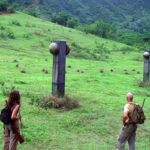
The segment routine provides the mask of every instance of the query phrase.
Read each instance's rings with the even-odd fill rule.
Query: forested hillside
[[[50,19],[51,18],[60,12],[63,11],[77,19],[81,22],[84,23],[90,23],[97,20],[102,20],[108,23],[111,23],[119,25],[122,27],[126,28],[143,33],[145,33],[150,32],[150,1],[148,0],[108,0],[77,0],[8,0],[8,2],[19,5],[16,8],[25,10],[37,16]]]
[[[122,125],[122,118],[123,108],[125,104],[125,94],[129,91],[133,92],[135,96],[135,102],[142,105],[144,97],[146,99],[144,109],[145,114],[147,118],[144,125],[139,125],[136,140],[136,148],[139,150],[149,150],[150,144],[150,99],[150,88],[143,86],[141,81],[143,78],[143,51],[139,51],[137,48],[106,39],[73,29],[69,28],[25,14],[21,12],[17,12],[13,14],[4,14],[0,15],[0,109],[3,109],[8,93],[14,88],[20,91],[21,95],[21,110],[23,126],[22,133],[25,137],[25,143],[17,145],[19,150],[48,150],[52,149],[57,150],[114,150],[119,132]],[[49,44],[53,41],[58,39],[66,41],[71,50],[66,62],[66,80],[65,87],[66,95],[78,101],[80,105],[79,108],[68,111],[56,109],[52,108],[54,102],[46,101],[45,96],[50,96],[52,89],[52,78],[53,58],[49,51]],[[3,124],[0,122],[0,149],[3,149]]]

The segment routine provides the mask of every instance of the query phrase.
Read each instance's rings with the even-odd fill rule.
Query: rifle
[[[16,135],[17,139],[18,140],[21,145],[25,140],[24,136],[20,134],[20,133],[16,127],[17,126],[13,125],[13,130]]]
[[[142,110],[143,109],[145,102],[145,98],[144,98],[142,106]]]

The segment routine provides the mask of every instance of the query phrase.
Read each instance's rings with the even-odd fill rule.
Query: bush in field
[[[12,31],[8,31],[7,33],[7,37],[11,39],[15,39],[15,36],[13,32]]]
[[[31,34],[30,33],[28,34],[23,34],[23,38],[30,39],[31,38]]]
[[[114,38],[116,35],[116,28],[113,26],[109,24],[102,21],[103,20],[99,20],[94,23],[87,25],[86,25],[82,27],[81,26],[81,30],[85,31],[83,32],[94,34],[103,38]]]
[[[64,26],[67,26],[67,22],[69,18],[69,15],[64,12],[60,12],[57,16],[54,16],[51,20],[52,22],[57,23]]]
[[[96,46],[97,47],[93,50],[98,54],[104,55],[108,53],[109,55],[110,51],[105,47],[105,44],[100,44],[102,43],[95,42]]]
[[[21,24],[16,20],[12,20],[11,23],[12,25],[21,26]]]
[[[31,98],[31,102],[29,103],[34,104],[41,107],[46,109],[53,108],[59,109],[62,110],[70,110],[76,108],[78,108],[80,106],[79,103],[74,97],[66,96],[63,98],[59,98],[51,96],[45,95],[46,96],[38,95],[33,95],[35,96],[30,96]]]
[[[15,39],[15,36],[13,32],[9,29],[8,29],[1,27],[2,28],[4,29],[2,30],[0,30],[0,37],[3,39],[7,38],[11,39]]]
[[[74,28],[78,26],[78,21],[76,19],[70,18],[67,22],[67,27],[72,28]]]
[[[48,69],[42,69],[42,72],[46,74],[48,74]]]
[[[7,28],[5,26],[1,25],[0,26],[0,30],[5,30]]]
[[[79,24],[77,20],[69,16],[68,14],[64,12],[61,12],[57,15],[52,17],[51,21],[55,23],[57,23],[61,25],[66,26],[70,28],[74,28],[79,25]]]

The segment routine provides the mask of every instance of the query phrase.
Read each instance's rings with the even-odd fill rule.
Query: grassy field
[[[25,144],[19,146],[19,150],[47,150],[51,149],[58,150],[111,150],[115,148],[116,139],[122,125],[122,113],[125,102],[125,94],[130,91],[134,93],[135,97],[135,102],[141,104],[143,99],[146,98],[145,106],[144,108],[147,119],[144,125],[139,126],[137,133],[137,150],[150,150],[150,108],[149,87],[139,87],[138,81],[142,80],[143,72],[143,59],[142,57],[143,51],[120,43],[99,38],[95,36],[71,29],[67,28],[45,21],[18,12],[18,13],[10,15],[0,15],[0,87],[0,108],[3,108],[6,98],[5,93],[13,87],[21,91],[22,97],[22,113],[24,126],[23,133],[26,138]],[[50,42],[57,39],[66,40],[72,49],[71,54],[67,59],[67,66],[70,64],[71,68],[67,67],[66,82],[66,94],[77,98],[80,103],[81,107],[70,111],[61,111],[53,109],[46,110],[30,104],[31,102],[32,96],[37,96],[43,94],[51,94],[51,83],[52,57],[47,49]],[[0,149],[2,149],[3,144],[3,126],[1,122],[0,127]],[[42,70],[44,69],[48,70],[48,74],[45,74]],[[76,71],[80,69],[80,73]],[[4,86],[1,85],[5,82]]]

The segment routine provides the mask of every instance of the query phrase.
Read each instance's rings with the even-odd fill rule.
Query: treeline
[[[8,12],[12,13],[16,11],[15,10],[14,5],[10,5],[10,3],[8,1],[4,0],[0,0],[0,12]]]
[[[72,28],[77,28],[75,27],[79,26],[79,23],[77,19],[75,19],[67,14],[68,13],[62,12],[59,13],[59,14],[52,16],[51,21],[55,23],[57,23],[64,26]]]
[[[110,25],[110,24],[103,22],[105,21],[99,20],[91,24],[83,25],[80,26],[80,30],[84,31],[84,32],[93,34],[103,38],[114,39],[116,38],[117,30],[117,29],[114,25]]]
[[[103,20],[99,20],[93,23],[89,24],[83,24],[79,23],[79,21],[70,16],[66,13],[64,12],[60,12],[59,14],[52,17],[51,21],[53,22],[67,27],[74,28],[78,29],[84,32],[93,34],[103,38],[115,38],[117,30],[115,26],[113,25],[111,25],[102,21]]]
[[[78,20],[73,18],[64,12],[62,12],[57,15],[53,16],[51,20],[52,22],[57,23],[64,26],[72,28],[75,28],[84,32],[88,34],[88,33],[93,34],[100,37],[117,41],[131,46],[135,46],[138,48],[142,49],[146,49],[150,48],[150,34],[142,34],[128,29],[122,28],[121,27],[116,25],[112,25],[101,20],[96,21],[90,24],[80,24]]]
[[[79,22],[79,20],[62,11],[63,12],[57,13],[55,13],[55,16],[52,12],[51,17],[50,16],[52,22],[65,26],[70,28],[74,28],[82,31],[88,34],[88,33],[93,34],[100,37],[110,39],[127,44],[128,45],[135,46],[142,49],[146,49],[150,48],[150,33],[145,34],[145,33],[142,34],[138,32],[129,29],[128,28],[123,26],[129,26],[128,24],[124,24],[121,28],[121,26],[114,25],[107,23],[102,20],[98,20],[92,23],[88,24],[84,24]],[[1,12],[4,11],[14,12],[16,8],[16,10],[22,10],[20,6],[19,6],[11,0],[1,0],[0,3],[0,10]],[[35,7],[35,10],[31,9],[32,10],[26,10],[25,12],[29,14],[34,16],[39,17],[41,13],[40,9],[39,9]]]
[[[18,4],[18,9],[20,10],[24,10],[29,11],[38,17],[50,19],[52,18],[53,14],[57,14],[61,11],[65,11],[68,14],[79,20],[79,22],[84,23],[91,23],[95,21],[100,19],[108,23],[112,23],[127,29],[138,32],[143,33],[145,33],[150,32],[150,5],[149,0],[85,0],[73,0],[6,0],[12,4]]]

